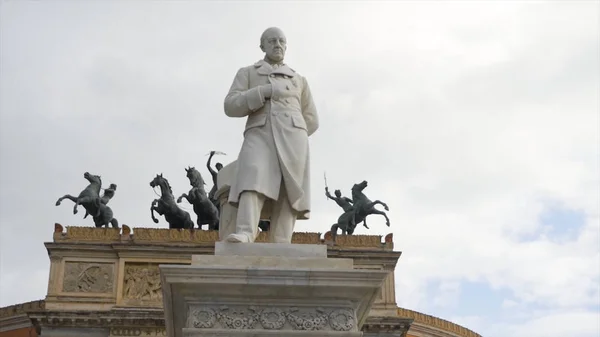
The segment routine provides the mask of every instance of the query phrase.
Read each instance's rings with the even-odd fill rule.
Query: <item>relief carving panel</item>
[[[123,292],[122,296],[125,301],[130,302],[158,302],[162,302],[162,295],[160,275],[158,264],[146,263],[126,263],[124,269]]]
[[[102,293],[112,293],[114,286],[114,275],[115,263],[100,263],[78,262],[66,262],[65,264],[63,286],[63,292],[67,292]]]

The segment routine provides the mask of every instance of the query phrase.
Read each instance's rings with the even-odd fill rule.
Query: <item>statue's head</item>
[[[341,191],[338,189],[334,191],[335,196],[339,198],[340,196],[341,198]]]
[[[368,184],[366,180],[363,181],[354,185],[352,188],[353,196],[355,193],[359,193],[366,188]]]
[[[271,63],[280,63],[283,61],[287,47],[287,41],[285,35],[282,30],[276,27],[271,27],[266,29],[261,36],[260,43],[260,47],[263,52],[265,52],[265,58]]]
[[[186,175],[190,181],[191,186],[201,187],[206,184],[203,179],[201,173],[193,167],[189,167],[185,169],[187,173]]]
[[[97,175],[90,174],[89,172],[85,172],[83,177],[91,183],[101,184],[101,177]]]
[[[115,190],[117,189],[117,185],[113,183],[109,185],[109,189]]]
[[[223,168],[223,164],[221,163],[216,163],[216,166],[215,164],[217,171],[219,171]]]
[[[163,177],[162,172],[161,174],[157,174],[155,178],[150,182],[150,186],[153,188],[160,185],[165,179]]]

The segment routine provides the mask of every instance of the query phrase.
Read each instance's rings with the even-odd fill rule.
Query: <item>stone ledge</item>
[[[212,331],[208,331],[199,329],[194,329],[184,328],[182,336],[185,337],[257,337],[282,337],[282,331],[276,330],[256,330],[246,331],[224,330],[216,329]],[[362,337],[363,333],[361,332],[347,332],[325,331],[293,331],[285,330],[285,336],[288,337],[300,336],[313,337]]]
[[[217,242],[219,237],[218,231],[181,229],[151,228],[131,228],[124,223],[120,229],[110,228],[102,228],[75,226],[67,226],[66,230],[61,224],[55,222],[53,239],[54,243],[112,243],[135,244],[188,244],[210,246]],[[381,235],[337,235],[334,243],[330,232],[325,233],[322,239],[322,233],[296,232],[291,239],[293,244],[313,244],[326,245],[334,249],[341,248],[356,248],[386,250],[393,250],[393,233],[387,234],[383,240]],[[269,235],[265,232],[260,232],[255,243],[266,243]]]
[[[39,310],[45,310],[45,300],[36,300],[38,301],[33,301],[22,303],[0,308],[0,318],[15,316],[20,314],[24,314],[30,311]]]
[[[353,269],[353,260],[340,258],[335,259],[323,258],[302,257],[298,258],[293,257],[257,256],[235,256],[235,260],[227,256],[203,255],[193,255],[191,266],[208,266],[208,265],[220,267],[241,267],[250,269],[263,268],[285,268],[291,266],[295,268],[308,269]]]
[[[305,245],[292,244],[253,243],[239,243],[215,242],[215,256],[256,256],[264,257],[268,256],[283,257],[302,257],[323,258],[327,258],[327,248],[325,245],[303,244]]]

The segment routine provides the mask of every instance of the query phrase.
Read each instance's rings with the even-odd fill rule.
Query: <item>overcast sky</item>
[[[393,231],[396,249],[403,252],[395,273],[398,305],[450,320],[490,337],[597,337],[600,332],[599,163],[600,130],[599,1],[591,1],[322,2],[84,1],[1,1],[0,146],[0,306],[45,298],[50,263],[43,242],[52,241],[53,224],[92,226],[92,219],[73,215],[70,200],[55,208],[56,199],[66,193],[77,194],[87,185],[83,172],[102,175],[104,185],[118,183],[118,190],[110,205],[119,221],[133,227],[169,227],[161,216],[158,226],[150,220],[149,207],[156,195],[148,183],[161,171],[178,194],[190,190],[184,167],[196,166],[207,179],[206,154],[212,149],[227,153],[217,159],[225,163],[235,160],[241,145],[244,120],[225,117],[222,103],[237,70],[262,58],[258,37],[269,26],[281,26],[288,38],[287,63],[309,81],[320,116],[320,129],[311,137],[312,219],[298,222],[297,231],[327,231],[341,210],[323,195],[325,171],[330,188],[348,193],[353,183],[368,179],[367,196],[388,202],[391,229],[380,216],[369,217],[370,232],[361,227],[356,232],[383,235]]]

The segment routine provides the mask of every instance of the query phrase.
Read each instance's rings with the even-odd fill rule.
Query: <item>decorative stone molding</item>
[[[378,336],[386,336],[384,335],[405,337],[411,326],[413,319],[407,318],[383,316],[369,316],[362,330],[365,337]]]
[[[111,293],[114,288],[114,273],[115,267],[114,263],[100,263],[78,262],[66,262],[64,269],[63,291],[76,293],[80,292],[91,293]]]
[[[390,233],[386,235],[384,241],[386,244],[391,243],[393,243],[393,233]]]
[[[54,239],[55,242],[68,241],[103,242],[112,241],[120,241],[120,229],[116,228],[106,228],[84,227],[66,227],[66,233],[62,233],[62,225],[58,224],[55,224]]]
[[[390,233],[385,236],[384,242],[382,242],[382,235],[337,235],[334,242],[331,231],[327,231],[324,236],[323,242],[333,248],[344,248],[373,249],[391,251],[393,250],[393,233]]]
[[[180,229],[148,228],[132,228],[123,224],[121,229],[113,228],[105,228],[66,226],[66,232],[61,224],[55,222],[54,229],[54,242],[81,242],[150,244],[183,243],[209,245],[219,240],[219,231]],[[348,248],[365,248],[389,250],[393,249],[393,233],[387,234],[383,243],[381,235],[338,235],[334,244],[331,239],[331,232],[326,232],[322,240],[321,233],[297,232],[292,235],[292,243],[301,244],[328,244],[335,248],[341,247]],[[255,241],[261,243],[268,242],[268,232],[260,232]]]
[[[322,244],[323,242],[321,238],[322,233],[301,232],[297,232],[292,234],[292,243],[295,244]]]
[[[443,319],[436,317],[424,314],[414,311],[402,308],[398,308],[397,313],[398,317],[410,318],[414,320],[414,323],[422,324],[431,327],[451,332],[456,334],[462,337],[482,337],[481,335],[476,333],[473,331],[459,325]]]
[[[304,308],[271,306],[267,307],[253,306],[224,306],[196,305],[189,308],[187,322],[187,328],[210,329],[241,329],[250,330],[255,329],[278,330],[335,331],[351,331],[356,329],[357,322],[355,312],[350,308]]]
[[[165,328],[158,327],[154,328],[126,327],[114,327],[110,329],[109,337],[118,337],[145,336],[158,337],[167,336]]]
[[[377,235],[338,235],[335,242],[336,246],[349,247],[359,247],[380,248],[382,245],[381,236]]]
[[[45,327],[59,328],[63,327],[82,328],[108,328],[112,330],[114,327],[115,336],[128,336],[121,333],[155,331],[157,336],[165,336],[161,333],[165,328],[164,314],[163,310],[149,310],[137,309],[135,310],[86,311],[64,311],[54,310],[50,311],[38,310],[29,312],[29,316],[33,324],[42,328],[42,336]]]
[[[218,231],[195,230],[185,229],[169,229],[147,228],[134,228],[132,238],[134,242],[170,242],[191,243],[214,242],[218,240]]]

